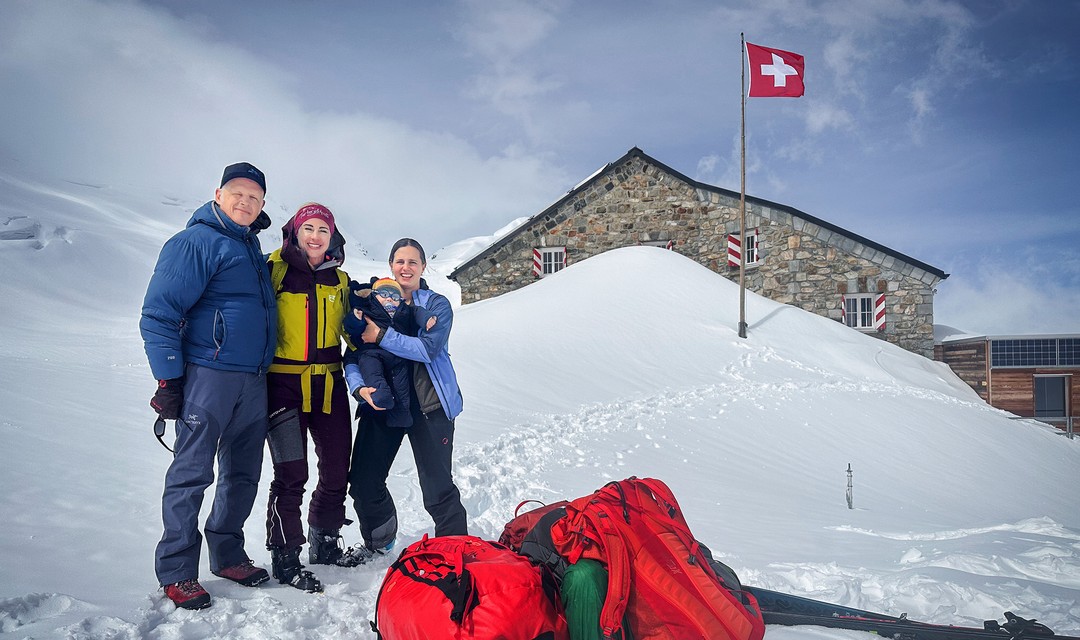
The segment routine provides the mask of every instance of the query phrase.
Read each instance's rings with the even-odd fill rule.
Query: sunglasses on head
[[[391,299],[395,302],[401,302],[402,298],[402,295],[395,291],[386,289],[379,289],[375,290],[375,294],[380,297]]]

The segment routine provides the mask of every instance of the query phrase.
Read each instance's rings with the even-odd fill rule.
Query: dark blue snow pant
[[[202,537],[198,520],[205,490],[214,480],[215,456],[218,468],[214,501],[205,528],[211,571],[217,571],[249,560],[245,551],[243,526],[252,509],[258,488],[267,428],[266,374],[224,371],[188,364],[185,370],[184,404],[181,419],[176,421],[175,455],[166,475],[162,504],[164,534],[157,547],[155,567],[160,585],[165,585],[198,577]]]
[[[360,521],[362,538],[369,548],[381,548],[395,540],[397,532],[396,506],[386,484],[390,469],[404,437],[408,436],[416,465],[425,508],[434,521],[435,536],[467,535],[467,516],[452,476],[452,461],[454,424],[440,408],[425,415],[417,407],[415,400],[412,404],[412,426],[407,428],[389,427],[379,412],[364,410],[356,435],[349,478],[350,484],[349,492]]]

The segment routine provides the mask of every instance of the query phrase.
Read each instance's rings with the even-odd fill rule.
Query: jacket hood
[[[355,290],[350,293],[350,303],[354,309],[358,309],[362,311],[364,315],[380,326],[388,326],[393,323],[393,318],[389,314],[382,306],[371,294],[372,290],[368,287],[360,290]]]

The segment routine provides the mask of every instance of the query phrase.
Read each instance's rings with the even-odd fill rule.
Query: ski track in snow
[[[1039,612],[1040,620],[1063,634],[1080,628],[1080,610],[1075,589],[1080,589],[1080,534],[1045,517],[981,528],[925,533],[878,533],[846,526],[832,527],[837,531],[877,537],[887,540],[930,544],[907,548],[897,559],[894,570],[887,572],[828,564],[770,564],[766,570],[738,569],[745,583],[863,609],[909,614],[914,619],[945,624],[965,624],[980,627],[988,612]],[[565,454],[584,438],[641,430],[650,418],[696,402],[716,404],[716,400],[738,398],[764,406],[779,402],[777,392],[815,388],[889,395],[912,395],[937,401],[968,404],[962,400],[927,390],[876,384],[840,381],[817,384],[782,382],[765,384],[723,383],[650,399],[587,407],[572,415],[538,416],[534,423],[516,425],[496,441],[476,447],[460,456],[455,473],[474,522],[483,524],[487,536],[496,538],[520,501],[531,498],[546,501],[567,498],[532,480],[559,461],[572,466],[601,466],[601,462]],[[1016,558],[998,556],[1002,533],[1014,544],[1019,540],[1030,540],[1030,549]],[[973,589],[949,580],[951,571],[982,576],[985,588]],[[975,542],[984,553],[968,552]],[[623,454],[615,451],[616,467]],[[734,365],[728,373],[738,378]],[[605,473],[605,480],[620,479]],[[954,543],[943,549],[940,542]]]
[[[986,527],[927,533],[900,533],[878,532],[851,527],[836,527],[836,531],[847,531],[896,540],[950,540],[968,537],[979,534],[998,531],[1050,535],[1065,539],[1070,539],[1080,542],[1080,534],[1059,524],[1048,518],[1034,518],[1013,524],[1006,524],[990,527]]]

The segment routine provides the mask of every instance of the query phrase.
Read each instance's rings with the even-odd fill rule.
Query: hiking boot
[[[166,597],[174,603],[177,608],[192,610],[207,608],[211,606],[211,597],[200,584],[197,579],[190,579],[163,586]]]
[[[323,584],[309,571],[304,569],[300,561],[300,546],[288,550],[271,549],[273,577],[283,584],[289,585],[306,592],[315,593],[323,591]]]
[[[269,580],[269,576],[265,569],[254,566],[250,559],[242,563],[213,572],[217,576],[228,579],[244,586],[253,587],[263,583]]]
[[[396,543],[396,539],[390,541],[387,545],[374,549],[360,543],[351,546],[343,552],[342,560],[338,562],[339,566],[356,566],[367,562],[378,556],[388,554],[392,550]]]

